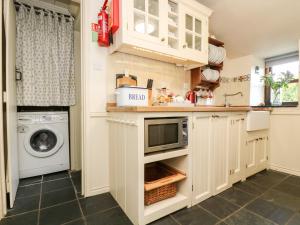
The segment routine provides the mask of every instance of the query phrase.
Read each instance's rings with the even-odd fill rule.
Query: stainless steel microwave
[[[145,147],[144,153],[149,153],[166,150],[174,149],[183,147],[188,145],[188,119],[185,117],[180,117],[178,118],[153,118],[145,119],[144,125],[145,129],[144,135],[145,135],[144,139]]]

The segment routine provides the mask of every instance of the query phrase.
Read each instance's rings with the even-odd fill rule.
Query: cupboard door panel
[[[262,137],[260,137],[258,141],[257,140],[256,156],[257,158],[256,157],[257,170],[260,171],[267,168],[268,154],[268,137],[266,136]]]
[[[225,190],[230,186],[229,181],[229,177],[228,160],[229,162],[228,153],[229,136],[228,127],[228,117],[218,117],[217,119],[213,119],[213,155],[214,153],[213,161],[214,165],[213,167],[213,171],[214,183],[213,181],[214,193],[215,195]]]
[[[255,139],[253,140],[251,140],[247,141],[246,150],[246,177],[250,176],[256,173],[256,154],[257,140]]]
[[[211,146],[212,136],[211,117],[207,116],[208,117],[197,117],[194,119],[193,142],[192,146],[193,146],[193,189],[193,204],[196,204],[212,196],[211,180],[212,176],[211,172],[212,152]]]
[[[240,116],[235,116],[237,117],[232,117],[230,120],[229,143],[229,164],[230,180],[232,184],[237,182],[243,179],[244,177],[244,163],[245,141],[245,135],[246,131],[245,122],[245,118]]]

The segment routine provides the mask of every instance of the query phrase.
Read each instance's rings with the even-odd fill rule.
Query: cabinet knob
[[[188,46],[185,44],[184,43],[183,48],[186,48]]]
[[[165,38],[161,38],[161,42],[164,42],[166,39]]]

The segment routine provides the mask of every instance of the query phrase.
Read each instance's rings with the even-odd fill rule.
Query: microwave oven
[[[144,124],[144,142],[145,144],[144,149],[144,153],[151,153],[159,151],[174,149],[184,147],[188,145],[188,119],[185,117],[179,117],[177,118],[149,118],[145,119]]]

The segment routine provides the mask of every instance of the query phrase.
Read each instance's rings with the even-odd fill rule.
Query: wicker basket
[[[145,205],[150,205],[168,198],[174,197],[177,192],[177,188],[176,184],[177,182],[186,178],[185,174],[173,168],[161,163],[154,163],[146,165],[145,170],[145,181],[144,190],[145,188],[144,199]]]

